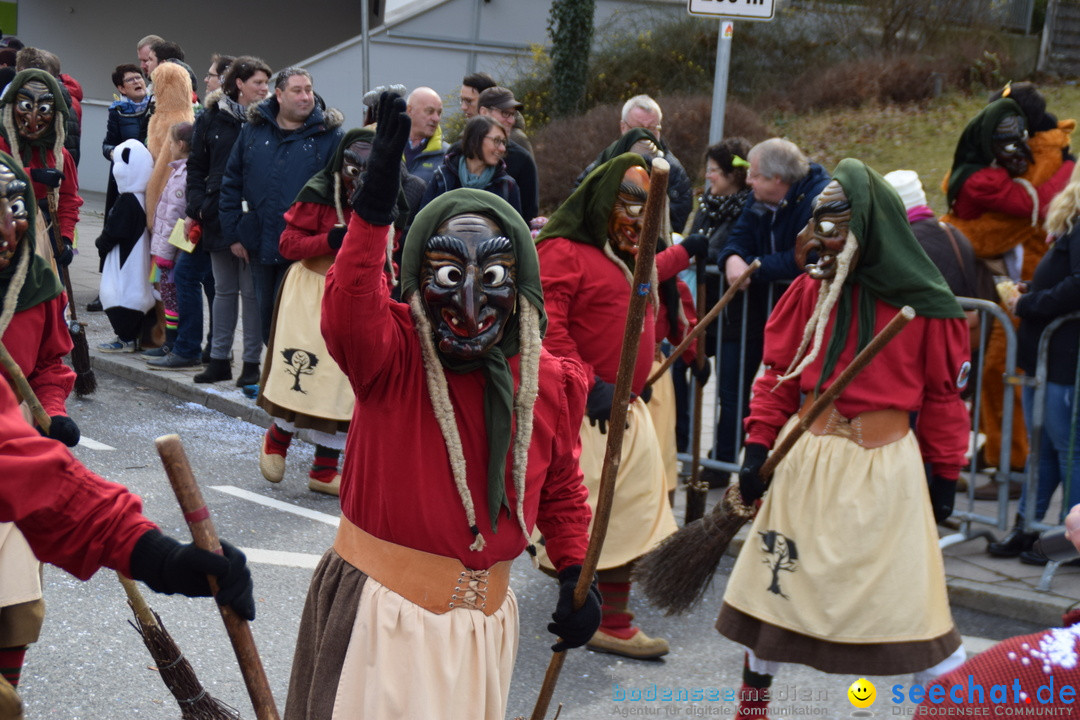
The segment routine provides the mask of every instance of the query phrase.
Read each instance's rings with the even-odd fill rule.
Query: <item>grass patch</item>
[[[940,215],[946,210],[941,184],[951,165],[957,140],[967,123],[985,103],[985,96],[948,93],[939,98],[914,104],[886,105],[871,103],[852,109],[832,109],[799,114],[785,113],[764,114],[762,118],[773,132],[796,143],[814,160],[831,172],[842,158],[852,157],[862,160],[882,174],[898,169],[914,169],[921,178],[931,207]],[[1080,118],[1080,87],[1074,84],[1040,85],[1047,102],[1047,108],[1060,119]],[[1074,149],[1080,141],[1080,137],[1074,137]]]

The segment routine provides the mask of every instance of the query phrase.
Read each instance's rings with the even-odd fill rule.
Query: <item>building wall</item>
[[[363,83],[360,3],[356,0],[321,0],[302,4],[302,15],[295,0],[261,0],[257,5],[204,0],[165,4],[106,0],[37,0],[19,3],[19,37],[27,44],[48,49],[60,56],[64,69],[84,86],[82,154],[79,170],[81,188],[103,192],[107,183],[108,164],[100,153],[109,105],[115,92],[109,77],[116,64],[136,61],[135,42],[151,32],[181,44],[201,83],[212,52],[257,55],[275,69],[302,63],[314,74],[316,92],[346,115],[346,128],[362,123]],[[373,31],[370,45],[371,85],[401,83],[410,88],[428,84],[443,95],[447,113],[458,111],[460,79],[469,71],[484,70],[503,82],[512,79],[517,60],[528,56],[530,44],[545,44],[550,0],[383,0],[393,26]],[[596,22],[599,27],[617,13],[656,12],[685,13],[685,0],[597,0]],[[393,20],[412,9],[424,10],[398,23]]]

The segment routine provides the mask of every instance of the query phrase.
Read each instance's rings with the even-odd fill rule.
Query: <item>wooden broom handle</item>
[[[717,302],[698,322],[663,362],[661,366],[650,376],[646,384],[650,386],[658,380],[687,349],[691,343],[704,333],[709,325],[714,321],[722,310],[727,306],[738,291],[742,288],[753,273],[760,265],[760,259],[755,259],[727,290]],[[703,292],[700,286],[698,292]]]
[[[219,539],[178,435],[173,434],[156,438],[155,444],[196,545],[201,548],[219,554],[223,554]],[[243,677],[258,720],[279,720],[279,714],[248,622],[239,616],[229,606],[217,605],[219,609],[238,660]],[[218,589],[216,576],[209,575],[208,580],[212,591],[216,596]]]
[[[806,414],[771,453],[759,471],[760,478],[768,478],[801,436],[832,403],[854,378],[860,372],[865,368],[884,346],[894,338],[916,315],[914,309],[905,305],[852,361],[826,390],[815,400]]]
[[[652,291],[651,280],[655,259],[656,242],[659,236],[667,192],[669,165],[664,159],[653,159],[649,188],[635,263],[635,269],[608,427],[606,447],[589,543],[573,598],[575,611],[583,606],[595,574],[607,529],[614,496],[615,480],[621,461],[621,451],[633,379],[646,311],[646,304]],[[553,653],[530,720],[544,720],[566,653],[561,651]]]

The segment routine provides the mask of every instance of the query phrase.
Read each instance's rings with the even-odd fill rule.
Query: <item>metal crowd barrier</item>
[[[1048,325],[1039,338],[1036,373],[1034,378],[1023,378],[1023,384],[1034,388],[1034,395],[1032,404],[1029,449],[1030,460],[1027,464],[1026,495],[1024,518],[1024,530],[1028,532],[1043,531],[1060,526],[1048,524],[1035,518],[1035,512],[1038,482],[1038,461],[1042,440],[1042,431],[1045,425],[1046,395],[1047,388],[1050,338],[1066,322],[1080,320],[1080,312],[1074,312],[1057,318]],[[1073,461],[1073,453],[1080,453],[1080,447],[1074,447],[1079,408],[1077,401],[1080,397],[1080,364],[1073,383],[1073,402],[1071,410],[1069,433],[1070,444],[1067,461],[1068,474],[1062,478],[1061,488],[1063,512],[1067,514],[1073,504],[1080,502],[1080,498],[1072,498],[1069,488]],[[1050,561],[1046,565],[1036,589],[1049,592],[1054,575],[1062,562]]]

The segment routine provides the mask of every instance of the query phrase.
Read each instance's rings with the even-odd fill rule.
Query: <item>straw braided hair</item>
[[[838,300],[851,267],[852,260],[858,249],[858,242],[853,233],[849,230],[846,243],[837,257],[836,273],[833,278],[822,282],[815,307],[808,321],[800,344],[785,374],[778,379],[774,389],[787,380],[797,376],[816,359],[820,351],[829,317]],[[803,356],[812,338],[813,342],[809,353]]]
[[[487,544],[477,524],[475,505],[467,484],[466,465],[463,448],[452,403],[449,396],[445,374],[434,345],[434,333],[418,293],[413,293],[408,301],[420,340],[426,383],[436,417],[448,451],[453,478],[472,533],[475,539],[468,549],[479,552]],[[526,298],[518,296],[518,313],[520,328],[520,384],[514,400],[516,427],[513,451],[513,482],[516,496],[515,517],[525,539],[530,537],[524,517],[524,501],[527,464],[533,426],[533,410],[538,393],[539,373],[539,361],[541,346],[539,311]],[[535,546],[529,541],[527,551],[537,566]]]
[[[3,310],[0,314],[0,337],[5,332],[14,315],[18,297],[25,282],[29,268],[30,258],[34,251],[30,242],[21,242],[22,250],[14,273],[4,298]]]

